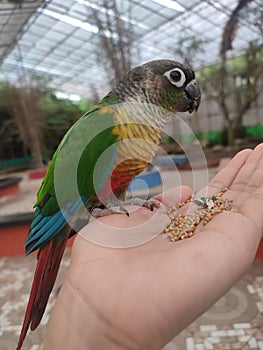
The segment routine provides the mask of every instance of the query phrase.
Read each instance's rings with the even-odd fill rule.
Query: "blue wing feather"
[[[63,230],[73,216],[84,206],[87,201],[80,197],[76,202],[67,204],[66,208],[63,208],[52,216],[43,216],[41,212],[38,207],[36,218],[32,221],[36,220],[37,224],[31,226],[28,237],[25,241],[26,253],[27,255],[36,249],[40,247],[56,236],[61,230]]]

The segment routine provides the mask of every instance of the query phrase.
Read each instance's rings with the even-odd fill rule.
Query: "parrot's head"
[[[174,112],[183,112],[188,111],[191,113],[199,107],[201,96],[200,90],[195,79],[195,74],[191,68],[176,61],[170,60],[155,60],[134,68],[128,72],[119,86],[124,94],[124,99],[127,92],[127,99],[130,96],[143,100],[144,99],[149,102],[160,106]],[[124,84],[126,85],[124,89]]]

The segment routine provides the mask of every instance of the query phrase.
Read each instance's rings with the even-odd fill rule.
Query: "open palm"
[[[159,235],[143,244],[128,248],[120,249],[108,248],[91,243],[84,237],[91,230],[100,233],[101,228],[100,223],[106,226],[126,229],[139,226],[148,221],[147,229],[153,232],[165,221],[167,208],[175,205],[180,200],[186,200],[191,194],[191,189],[184,187],[176,188],[156,197],[162,202],[160,210],[152,212],[144,207],[134,211],[130,207],[130,216],[116,214],[104,217],[86,226],[75,241],[72,253],[72,264],[51,316],[45,341],[45,349],[100,349],[160,349],[185,327],[207,309],[231,287],[242,275],[254,259],[263,232],[263,144],[252,150],[246,150],[236,155],[213,179],[206,190],[210,194],[214,194],[228,187],[224,197],[233,200],[233,211],[226,211],[217,215],[195,235],[189,239],[173,243],[166,237]],[[203,190],[196,196],[204,194]]]

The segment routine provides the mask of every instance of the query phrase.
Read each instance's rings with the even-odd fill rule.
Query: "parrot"
[[[121,204],[124,200],[130,181],[145,169],[151,162],[160,143],[164,126],[171,114],[175,112],[192,112],[198,109],[201,98],[201,92],[195,78],[195,74],[191,67],[170,59],[157,59],[133,68],[129,70],[110,92],[78,120],[66,133],[56,150],[49,164],[46,174],[38,191],[33,219],[25,243],[25,251],[27,255],[37,250],[37,264],[21,331],[17,346],[17,350],[21,349],[29,327],[33,330],[37,328],[41,321],[51,292],[54,285],[61,261],[68,239],[76,233],[87,224],[91,215],[98,216],[107,215],[114,211],[126,213]],[[156,203],[150,199],[144,203],[152,210]]]

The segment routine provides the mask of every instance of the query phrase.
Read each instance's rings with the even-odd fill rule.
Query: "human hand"
[[[160,235],[144,244],[126,249],[112,249],[93,244],[83,238],[83,234],[76,238],[72,252],[72,265],[58,298],[50,320],[44,348],[49,350],[61,348],[68,349],[160,349],[185,327],[202,313],[227,291],[242,275],[253,260],[263,231],[263,144],[254,149],[241,152],[228,163],[215,177],[206,189],[209,195],[214,194],[228,187],[224,197],[233,200],[234,211],[226,211],[214,216],[211,221],[200,229],[192,238],[174,243]],[[140,208],[136,211],[131,211],[130,216],[116,214],[98,219],[105,225],[123,227],[139,225],[146,220],[152,229],[163,216],[165,209],[190,196],[191,192],[189,188],[179,187],[158,196],[163,205],[158,215],[145,208]],[[88,225],[82,231],[94,230],[101,227],[94,222],[92,226]],[[203,189],[197,196],[205,194]]]
[[[248,224],[255,229],[259,236],[263,236],[263,153],[263,144],[260,144],[253,150],[248,149],[240,152],[215,176],[209,184],[207,191],[210,195],[220,191],[224,188],[229,188],[223,197],[233,200],[233,207],[235,212],[239,213],[239,219],[242,221],[246,221],[245,225]],[[199,196],[204,193],[204,189],[199,192]],[[230,220],[232,220],[232,214],[228,213]],[[210,226],[207,227],[212,228],[212,221]],[[217,225],[214,220],[213,224]]]

